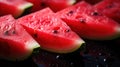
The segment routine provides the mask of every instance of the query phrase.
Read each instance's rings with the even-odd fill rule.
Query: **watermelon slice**
[[[95,5],[93,6],[102,13],[110,18],[111,18],[120,23],[120,0],[104,0],[99,3]]]
[[[40,46],[25,30],[23,27],[16,23],[15,22],[14,18],[10,15],[8,15],[0,17],[0,58],[3,59],[13,61],[18,60],[18,61],[27,59],[34,51],[38,51],[38,50]]]
[[[29,2],[22,0],[0,0],[0,16],[7,15],[7,14],[11,14],[16,18],[20,16],[27,10],[33,6],[33,4]]]
[[[29,15],[27,15],[18,19],[17,22],[21,24],[37,41],[41,44],[41,48],[48,51],[59,53],[67,53],[72,52],[76,50],[82,45],[85,43],[80,37],[69,28],[69,26],[59,18],[57,18],[53,12],[48,8],[45,8],[45,9],[38,11]]]
[[[51,8],[54,12],[56,12],[63,9],[73,5],[76,1],[77,0],[43,0],[43,3],[47,6]]]
[[[73,6],[60,11],[55,14],[57,15],[69,25],[72,29],[74,31],[80,36],[87,39],[100,40],[108,40],[113,39],[119,36],[120,32],[120,25],[116,22],[103,15],[98,11],[96,10],[89,4],[84,1],[82,1]]]

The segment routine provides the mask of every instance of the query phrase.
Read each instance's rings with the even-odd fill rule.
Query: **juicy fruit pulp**
[[[112,39],[119,36],[120,32],[120,28],[119,24],[111,19],[110,19],[103,15],[98,11],[93,8],[92,6],[87,3],[83,1],[81,2],[80,2],[73,6],[65,9],[56,13],[56,15],[57,15],[69,25],[72,29],[74,31],[79,35],[84,38],[96,40],[107,40]]]
[[[95,4],[97,5],[94,5],[95,8],[108,17],[111,18],[120,23],[120,0],[105,0],[101,1],[102,2]]]
[[[31,55],[34,50],[34,49],[38,49],[40,46],[25,30],[24,28],[15,22],[14,18],[10,15],[5,15],[7,16],[0,17],[0,57],[1,59],[12,60],[23,60],[27,58]]]
[[[81,38],[70,29],[65,22],[64,22],[59,18],[57,18],[54,14],[49,8],[45,8],[45,9],[39,11],[31,14],[29,15],[27,15],[18,19],[18,23],[20,23],[37,41],[41,44],[41,48],[49,51],[60,53],[65,53],[72,52],[78,49],[84,42]]]
[[[22,0],[0,0],[0,16],[7,15],[7,14],[11,14],[16,18],[22,15],[25,11],[26,10],[33,6],[33,4],[29,2]]]

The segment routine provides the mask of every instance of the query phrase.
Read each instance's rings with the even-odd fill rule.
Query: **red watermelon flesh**
[[[63,9],[73,5],[76,1],[77,0],[43,0],[43,3],[47,6],[51,8],[54,12],[56,12]]]
[[[95,7],[95,8],[105,15],[111,18],[120,23],[120,0],[104,0],[99,3],[93,6]]]
[[[14,61],[17,60],[24,60],[31,56],[31,55],[34,51],[35,50],[39,48],[41,46],[31,37],[33,36],[31,36],[26,32],[24,28],[15,22],[14,18],[10,15],[6,15],[1,17],[0,18],[0,58],[2,59]]]
[[[29,2],[22,0],[0,0],[0,16],[7,15],[7,14],[11,14],[16,18],[22,15],[25,11],[26,10],[33,6],[33,4]]]
[[[68,24],[71,28],[71,29],[77,33],[82,37],[87,39],[100,40],[107,40],[112,39],[119,36],[117,35],[120,34],[120,27],[118,23],[101,14],[100,12],[96,10],[90,5],[84,1],[83,1],[81,2],[80,2],[73,6],[65,9],[56,13],[56,15],[57,15]]]
[[[29,15],[27,15],[18,19],[18,23],[20,23],[37,41],[41,44],[41,48],[48,51],[59,53],[67,53],[72,52],[78,49],[84,42],[80,37],[69,28],[69,26],[59,18],[57,18],[53,12],[48,8],[45,8],[45,9],[38,11]]]

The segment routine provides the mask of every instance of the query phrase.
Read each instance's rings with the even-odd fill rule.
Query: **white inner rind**
[[[32,49],[36,48],[40,47],[39,43],[36,42],[38,41],[36,41],[32,39],[32,40],[27,41],[26,44],[26,48],[30,50],[34,50]]]
[[[28,2],[29,3],[21,4],[19,7],[19,9],[23,10],[28,8],[32,6],[33,6],[33,4]]]
[[[68,0],[68,5],[73,5],[76,1],[77,0]]]
[[[34,4],[27,2],[29,3],[22,4],[18,7],[19,11],[19,13],[15,15],[17,15],[18,16],[14,16],[16,17],[20,16],[23,12],[24,14],[24,11],[30,7],[34,6],[32,5]]]
[[[32,54],[34,49],[39,48],[40,48],[40,44],[38,43],[36,42],[38,41],[36,41],[32,39],[33,40],[30,40],[25,43],[26,45],[25,46],[28,51],[27,52],[25,56],[23,56],[25,57],[20,60],[24,59],[23,60],[28,57]]]

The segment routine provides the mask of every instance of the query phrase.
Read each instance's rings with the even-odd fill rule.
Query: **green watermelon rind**
[[[82,49],[83,47],[84,45],[85,47],[85,41],[81,39],[80,40],[76,40],[76,43],[74,44],[75,48],[74,46],[72,49],[62,52],[63,53],[71,53],[78,50],[78,49]],[[76,45],[77,45],[78,46],[76,46]]]
[[[108,38],[105,39],[108,40],[112,40],[116,39],[120,37],[120,25],[118,24],[119,25],[115,27],[115,29],[116,33],[114,34],[112,34],[114,35]]]
[[[20,13],[19,11],[18,14],[15,14],[14,17],[17,18],[21,16],[25,13],[27,13],[27,11],[33,7],[33,4],[29,2],[28,2],[25,4],[20,5],[18,9],[19,9]]]
[[[16,60],[22,61],[20,60],[24,60],[30,57],[35,54],[39,53],[40,46],[39,43],[38,43],[34,40],[30,40],[32,41],[28,41],[26,44],[26,49],[28,49],[28,54],[27,54],[23,57]]]
[[[84,39],[86,39],[97,40],[95,41],[99,40],[98,41],[108,40],[112,40],[116,39],[120,37],[120,25],[118,23],[118,27],[117,25],[114,29],[115,32],[111,35],[106,37],[96,38],[95,37],[93,38],[89,37],[91,38],[88,37]]]
[[[78,50],[78,49],[82,49],[83,51],[83,46],[85,46],[86,45],[84,40],[80,39],[80,40],[73,41],[75,42],[73,43],[71,49],[70,47],[62,50],[57,49],[59,50],[55,49],[57,50],[53,49],[55,50],[52,50],[48,48],[46,48],[46,49],[41,47],[41,49],[46,50],[44,51],[48,51],[54,53],[64,54],[71,53]]]
[[[72,5],[76,3],[76,0],[69,0],[68,3],[68,5]]]

